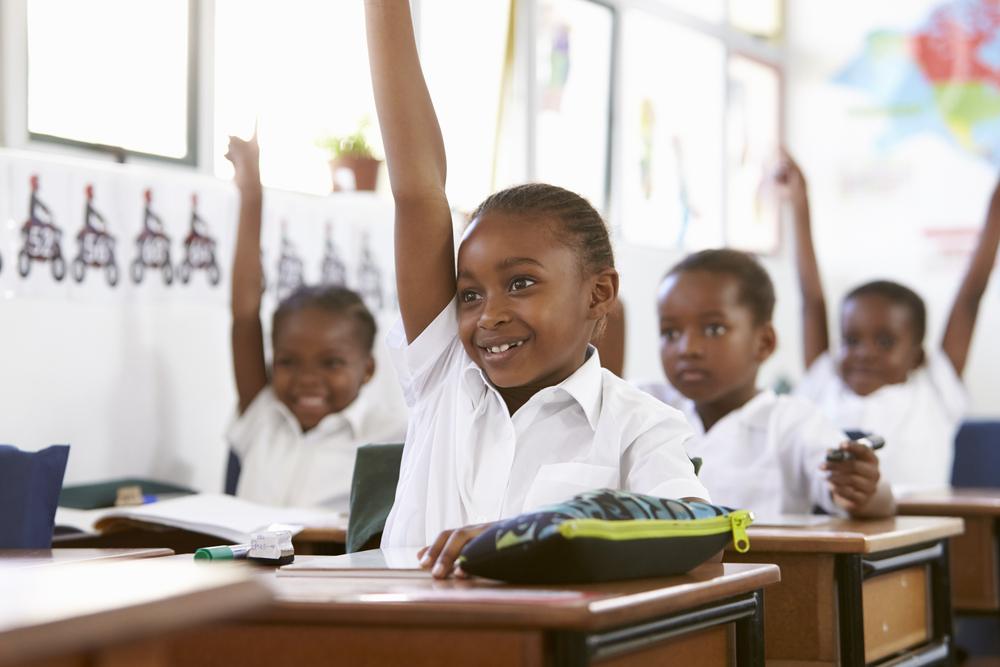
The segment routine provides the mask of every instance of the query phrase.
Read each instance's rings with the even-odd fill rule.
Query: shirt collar
[[[736,420],[741,424],[758,429],[767,429],[771,408],[777,399],[775,392],[770,387],[761,390],[749,401],[739,408],[724,416],[716,424],[730,420]],[[704,426],[692,400],[685,397],[682,410],[691,425],[701,434],[705,433]]]
[[[549,392],[563,391],[570,395],[582,408],[592,429],[596,430],[602,408],[603,388],[603,374],[597,349],[592,345],[588,345],[586,361],[573,374],[557,385],[542,389],[536,396]],[[463,381],[473,404],[473,408],[478,410],[489,391],[497,391],[481,368],[472,360],[463,370]],[[498,394],[497,398],[502,401]]]
[[[339,431],[345,423],[351,431],[352,437],[357,437],[362,431],[364,416],[367,411],[367,385],[361,387],[358,396],[345,408],[338,412],[327,415],[310,431],[303,433],[301,426],[295,416],[285,404],[276,398],[278,410],[289,423],[299,437],[311,438],[315,435],[323,435]]]

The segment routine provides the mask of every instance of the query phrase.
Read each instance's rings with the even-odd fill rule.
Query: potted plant
[[[354,174],[355,190],[362,191],[374,191],[379,167],[381,160],[374,157],[373,151],[367,140],[367,132],[371,121],[366,118],[361,121],[356,131],[349,135],[333,135],[327,130],[314,140],[315,145],[327,152],[334,192],[350,188],[342,187],[343,179],[337,176],[339,170],[348,169]]]

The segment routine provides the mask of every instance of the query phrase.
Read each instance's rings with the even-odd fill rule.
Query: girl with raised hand
[[[455,258],[451,211],[445,195],[446,162],[443,140],[419,62],[407,0],[366,0],[366,19],[373,86],[395,204],[395,262],[401,318],[386,340],[410,410],[410,421],[394,505],[385,525],[383,547],[424,546],[423,562],[438,577],[449,575],[463,546],[489,524],[597,488],[618,488],[667,498],[708,499],[681,444],[693,433],[680,414],[603,370],[589,339],[616,302],[619,282],[607,229],[597,211],[582,197],[558,187],[533,182],[493,194],[474,211]]]
[[[231,135],[226,156],[233,164],[241,200],[232,281],[232,340],[234,373],[239,402],[238,413],[227,433],[227,440],[242,462],[236,496],[271,506],[323,507],[347,512],[357,447],[374,442],[398,442],[406,430],[406,415],[386,408],[376,397],[367,395],[364,388],[376,371],[372,351],[377,323],[357,294],[343,287],[300,287],[279,304],[272,319],[273,369],[267,369],[261,320],[262,275],[260,241],[263,194],[260,179],[257,128],[249,141]]]

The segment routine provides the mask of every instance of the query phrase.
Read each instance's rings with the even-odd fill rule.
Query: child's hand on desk
[[[456,563],[459,556],[465,545],[492,525],[492,523],[483,523],[441,532],[433,544],[420,550],[418,554],[422,566],[426,568],[433,566],[432,573],[435,578],[447,578],[453,571],[457,578],[466,578],[467,576]]]
[[[234,166],[234,180],[241,193],[250,188],[260,189],[259,156],[260,152],[257,136],[257,123],[255,119],[254,133],[249,141],[233,135],[229,136],[228,152],[224,155]]]
[[[868,446],[851,442],[844,442],[839,448],[850,456],[841,461],[826,461],[819,467],[829,472],[828,479],[831,492],[835,503],[853,515],[864,514],[879,488],[879,461],[874,451]]]

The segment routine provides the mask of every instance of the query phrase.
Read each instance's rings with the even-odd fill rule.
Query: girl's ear
[[[593,279],[588,315],[588,319],[599,320],[611,311],[617,299],[619,288],[619,276],[616,270],[611,267],[600,271]]]
[[[912,372],[912,371],[917,369],[920,365],[924,363],[926,356],[924,350],[922,346],[917,346],[914,355],[911,366],[908,372]]]
[[[365,363],[365,371],[363,376],[362,385],[367,384],[372,378],[375,372],[376,364],[374,356],[369,356]]]
[[[757,338],[756,361],[761,363],[770,357],[776,349],[777,339],[775,329],[770,321],[757,327]]]

